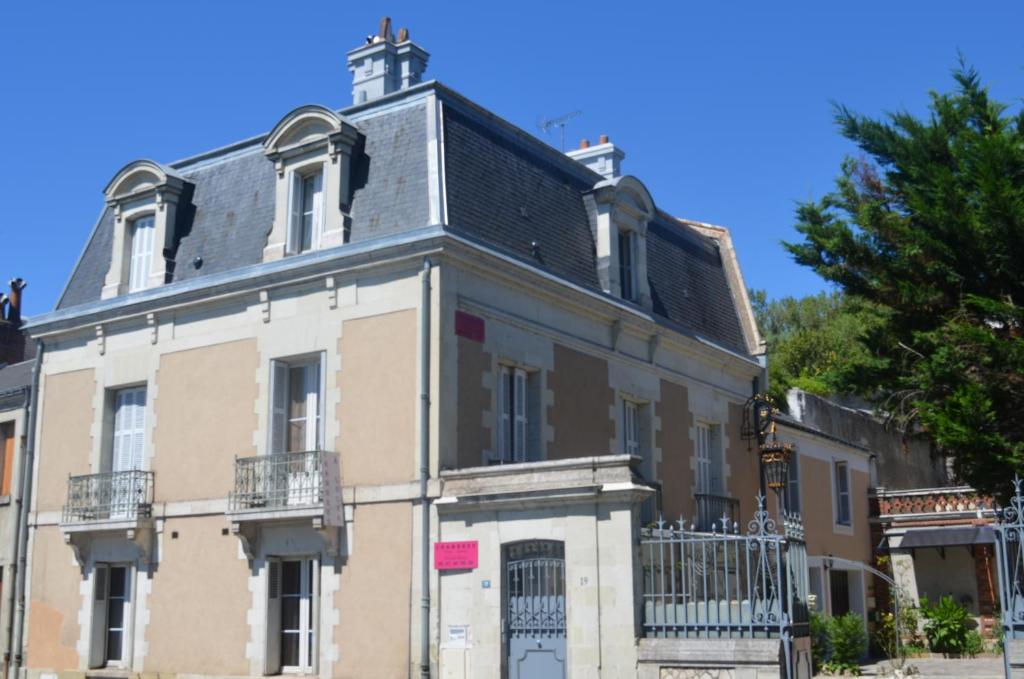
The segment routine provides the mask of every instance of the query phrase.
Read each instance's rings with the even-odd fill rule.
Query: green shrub
[[[829,618],[826,625],[830,655],[828,661],[822,665],[825,670],[834,673],[848,672],[859,675],[860,660],[866,653],[868,641],[862,619],[854,613],[848,613],[841,616]]]
[[[893,613],[887,612],[883,612],[878,618],[872,636],[872,643],[879,654],[891,659],[896,658],[898,649],[897,643],[897,620]]]
[[[980,633],[976,630],[970,630],[967,634],[962,654],[972,658],[985,652],[985,644]]]
[[[949,596],[943,596],[935,606],[929,606],[926,599],[922,599],[922,612],[925,619],[924,631],[930,648],[933,652],[948,654],[964,654],[967,646],[971,620],[966,610],[958,604]]]
[[[815,612],[811,612],[809,623],[809,633],[811,645],[811,649],[812,665],[814,673],[818,673],[827,660],[829,655],[827,625],[826,619],[822,614]]]

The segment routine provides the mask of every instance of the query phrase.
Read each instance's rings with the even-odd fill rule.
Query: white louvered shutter
[[[639,457],[641,454],[639,438],[638,419],[638,405],[630,401],[624,401],[624,445],[626,454]]]
[[[724,453],[722,446],[721,430],[718,425],[708,426],[708,444],[710,463],[710,492],[714,494],[721,495],[725,494],[724,472],[723,468],[724,464]]]
[[[312,249],[319,249],[321,245],[321,239],[324,229],[324,217],[325,219],[323,184],[323,173],[319,172],[313,178],[313,209],[312,232],[310,240]]]
[[[279,674],[281,666],[281,561],[275,558],[270,558],[267,563],[267,601],[265,674],[270,675]]]
[[[131,260],[129,266],[129,293],[144,289],[148,286],[148,279],[152,266],[155,229],[155,222],[152,216],[138,218],[132,223],[131,246]]]
[[[288,365],[279,361],[272,361],[271,376],[271,411],[270,434],[270,454],[286,452],[287,432],[288,428],[287,417],[288,395]]]
[[[289,211],[286,238],[286,252],[291,255],[298,252],[301,246],[302,210],[302,180],[301,176],[293,172],[289,183],[288,200]]]
[[[126,471],[142,468],[144,453],[145,431],[145,414],[146,392],[144,388],[135,388],[117,391],[116,399],[112,457],[111,455],[112,471]]]
[[[710,463],[710,430],[707,425],[699,424],[696,429],[697,435],[697,493],[706,494],[710,493],[711,476]]]
[[[512,436],[513,402],[512,398],[513,380],[512,369],[504,366],[501,369],[501,381],[498,395],[499,420],[498,453],[500,461],[505,462],[510,461],[512,454],[511,448]]]

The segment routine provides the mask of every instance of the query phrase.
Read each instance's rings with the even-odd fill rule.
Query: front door
[[[567,676],[566,661],[566,609],[564,543],[538,540],[506,545],[506,618],[508,679],[563,679]]]

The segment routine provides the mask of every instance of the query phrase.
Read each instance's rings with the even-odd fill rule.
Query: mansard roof
[[[431,226],[428,193],[431,173],[426,94],[432,91],[443,101],[443,172],[446,212],[445,229],[578,285],[600,293],[596,267],[596,242],[583,197],[605,178],[447,88],[430,81],[389,96],[336,112],[306,111],[354,125],[362,140],[354,156],[351,207],[351,242],[366,242]],[[260,264],[273,219],[275,170],[263,147],[274,132],[165,166],[195,188],[177,226],[174,283]],[[698,336],[747,356],[757,344],[741,322],[744,300],[723,256],[720,240],[656,209],[648,227],[648,272],[654,313],[681,331]],[[60,310],[98,301],[112,253],[113,209],[105,207],[59,301]],[[626,184],[645,193],[641,183],[631,178]]]

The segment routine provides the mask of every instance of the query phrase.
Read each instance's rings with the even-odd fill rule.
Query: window
[[[634,232],[629,230],[620,230],[618,236],[619,258],[619,274],[621,294],[621,298],[635,302],[637,289],[636,264],[636,236]]]
[[[121,564],[96,564],[94,571],[93,623],[91,636],[90,667],[124,667],[129,666],[127,651],[130,637],[131,571],[129,566]]]
[[[132,387],[114,392],[114,412],[112,446],[110,461],[110,471],[117,472],[143,469],[145,437],[145,425],[146,391],[145,387]]]
[[[711,424],[701,423],[696,426],[697,439],[696,444],[697,472],[697,493],[707,495],[724,495],[724,483],[720,445],[719,426]]]
[[[539,426],[540,422],[538,372],[512,366],[502,365],[500,369],[500,381],[498,393],[498,431],[497,450],[499,463],[523,462],[540,458]]]
[[[625,454],[640,457],[642,456],[640,437],[639,415],[640,405],[635,402],[627,400],[623,400],[623,434],[624,450]]]
[[[129,267],[129,273],[128,292],[135,292],[147,288],[152,266],[153,253],[155,238],[155,223],[153,215],[136,218],[131,224],[131,253]]]
[[[10,496],[11,490],[14,456],[15,443],[14,426],[13,422],[0,424],[0,454],[2,454],[2,461],[3,467],[0,471],[0,496]]]
[[[293,255],[320,248],[320,239],[323,229],[323,174],[321,170],[305,174],[293,173],[289,243],[288,251]]]
[[[272,408],[270,453],[314,451],[322,449],[322,422],[323,392],[321,363],[322,357],[302,360],[272,362]]]
[[[272,559],[268,561],[267,654],[267,674],[285,673],[308,674],[313,673],[316,646],[315,631],[317,588],[317,560],[308,558],[286,559]]]
[[[834,463],[834,474],[836,509],[836,524],[843,526],[851,526],[852,522],[850,502],[849,479],[847,463],[842,461],[838,461]]]
[[[791,459],[788,469],[788,475],[785,499],[786,502],[785,509],[790,512],[799,513],[801,510],[801,502],[799,476],[799,455],[794,453]]]

